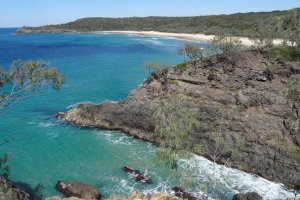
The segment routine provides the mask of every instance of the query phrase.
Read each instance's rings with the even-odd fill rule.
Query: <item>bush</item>
[[[175,64],[174,69],[184,71],[187,69],[187,64],[185,63],[181,63],[176,65]]]
[[[300,52],[297,48],[293,47],[274,47],[269,50],[269,56],[274,58],[279,56],[280,57],[285,61],[295,61],[300,60]]]

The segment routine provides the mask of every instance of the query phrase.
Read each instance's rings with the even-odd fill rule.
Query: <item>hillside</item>
[[[300,120],[300,108],[292,104],[281,93],[289,77],[293,74],[300,74],[300,65],[299,61],[285,62],[279,59],[275,63],[264,53],[257,51],[246,51],[235,55],[236,61],[233,63],[230,57],[224,56],[219,57],[217,61],[213,63],[207,60],[197,62],[195,67],[190,65],[185,69],[168,69],[154,74],[139,87],[131,92],[126,100],[116,103],[106,103],[99,105],[84,104],[72,109],[65,114],[60,112],[60,116],[70,123],[78,126],[116,130],[120,130],[140,139],[154,141],[154,123],[150,115],[151,105],[160,105],[167,94],[175,94],[180,95],[184,98],[183,106],[195,114],[200,124],[192,140],[204,148],[200,154],[209,158],[217,150],[220,157],[217,163],[224,163],[229,155],[233,162],[233,166],[246,171],[252,172],[272,180],[283,182],[290,186],[299,187],[300,183],[299,173],[300,169],[300,130],[299,126]],[[224,139],[224,144],[219,149],[217,138],[212,134],[219,126],[223,130],[220,137]],[[225,149],[225,144],[233,145],[234,150]],[[238,145],[238,141],[243,141],[242,145]],[[213,72],[214,76],[210,77]]]
[[[285,16],[291,12],[291,10],[286,11],[261,12],[253,13],[240,13],[228,15],[215,15],[207,16],[185,17],[147,17],[143,18],[139,17],[123,18],[83,18],[69,23],[58,25],[51,25],[39,27],[24,27],[18,30],[18,33],[36,33],[59,32],[72,32],[109,31],[154,31],[178,33],[200,33],[217,35],[224,34],[233,36],[254,37],[257,35],[257,31],[261,28],[265,29],[267,27],[276,27],[276,24]],[[284,38],[284,34],[281,30],[277,30],[274,36],[280,38]]]

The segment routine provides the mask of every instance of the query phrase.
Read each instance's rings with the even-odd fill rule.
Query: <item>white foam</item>
[[[83,101],[85,102],[80,102],[70,105],[65,108],[70,109],[71,109],[76,107],[80,105],[81,104],[90,104],[97,105],[89,101]]]
[[[56,126],[57,124],[53,122],[48,121],[46,122],[40,122],[38,126],[41,127],[45,128],[53,126]]]
[[[260,177],[235,169],[229,168],[225,166],[215,164],[207,159],[199,156],[194,155],[191,159],[184,159],[180,160],[179,164],[180,168],[185,170],[190,173],[192,172],[191,176],[194,181],[200,184],[209,183],[210,189],[214,188],[223,192],[227,192],[229,194],[233,194],[243,192],[256,192],[261,195],[265,199],[285,199],[294,195],[285,189],[282,184],[276,183]]]

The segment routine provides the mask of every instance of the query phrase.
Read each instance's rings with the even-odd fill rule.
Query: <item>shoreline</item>
[[[113,34],[132,35],[151,36],[155,36],[162,37],[178,39],[191,41],[202,42],[210,42],[216,35],[195,34],[181,33],[157,32],[159,31],[94,31],[90,33],[101,34]],[[246,46],[250,46],[255,45],[255,42],[246,37],[230,37],[233,38],[238,38],[242,43],[242,45]],[[282,44],[283,40],[281,39],[274,39],[273,42],[276,45]]]

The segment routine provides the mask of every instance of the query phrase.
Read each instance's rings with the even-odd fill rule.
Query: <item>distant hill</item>
[[[213,15],[207,16],[185,17],[142,17],[120,18],[101,18],[97,17],[80,19],[73,22],[57,25],[51,25],[39,27],[24,27],[18,30],[18,33],[36,33],[59,32],[70,32],[74,31],[79,32],[102,31],[154,31],[180,33],[199,33],[219,35],[224,34],[234,36],[238,36],[253,37],[260,28],[266,28],[266,26],[274,25],[293,10],[288,10],[286,11],[282,11],[247,13],[239,13],[228,15]],[[283,37],[283,33],[279,30],[276,30],[276,37]]]

